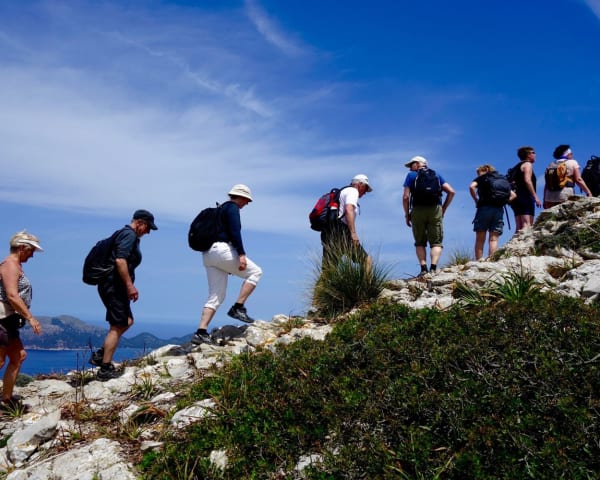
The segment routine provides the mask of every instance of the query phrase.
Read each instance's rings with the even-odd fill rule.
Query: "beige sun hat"
[[[251,191],[249,187],[243,184],[235,184],[231,189],[228,194],[229,195],[242,197],[248,199],[249,201],[253,201],[251,194]]]
[[[405,162],[405,167],[410,168],[413,163],[417,162],[422,166],[427,167],[428,163],[426,158],[422,156],[413,156],[406,164]]]

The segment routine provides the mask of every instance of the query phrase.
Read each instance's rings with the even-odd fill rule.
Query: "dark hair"
[[[517,150],[517,154],[518,158],[522,161],[526,159],[529,154],[534,151],[534,148],[530,146],[524,146],[522,147],[521,147]]]
[[[560,145],[554,150],[553,155],[553,157],[556,159],[560,159],[564,152],[570,148],[570,145]]]

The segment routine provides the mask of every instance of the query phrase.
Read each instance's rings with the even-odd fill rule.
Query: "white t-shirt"
[[[358,205],[359,194],[358,189],[354,187],[351,187],[342,189],[339,199],[339,211],[338,215],[342,218],[342,222],[347,223],[345,216],[345,208],[346,204],[354,206],[355,215],[359,215],[359,203]]]

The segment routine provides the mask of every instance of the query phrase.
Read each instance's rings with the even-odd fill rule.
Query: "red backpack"
[[[309,215],[309,219],[311,228],[316,231],[323,231],[328,225],[332,224],[344,216],[338,217],[339,209],[339,197],[342,190],[347,187],[341,188],[332,188],[329,192],[322,195],[317,201]]]

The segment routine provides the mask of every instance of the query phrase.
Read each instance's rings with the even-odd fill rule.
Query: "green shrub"
[[[193,398],[215,398],[218,416],[198,423],[170,442],[166,452],[149,454],[143,462],[147,479],[187,478],[226,479],[289,478],[299,456],[316,452],[324,457],[323,465],[314,465],[304,473],[311,479],[365,478],[382,479],[489,479],[494,478],[579,479],[596,478],[600,467],[598,410],[600,406],[600,318],[597,310],[575,299],[537,294],[502,303],[502,308],[487,306],[454,308],[447,311],[428,310],[410,311],[405,307],[380,302],[336,325],[324,343],[303,339],[277,351],[242,355],[233,360],[224,370],[194,386]],[[207,459],[214,449],[226,449],[230,462],[226,472],[216,472]]]
[[[589,250],[593,252],[600,252],[600,220],[593,219],[584,226],[576,226],[569,223],[565,223],[555,231],[553,235],[544,235],[537,239],[535,243],[535,250],[543,254],[562,248],[575,251],[582,251]]]

